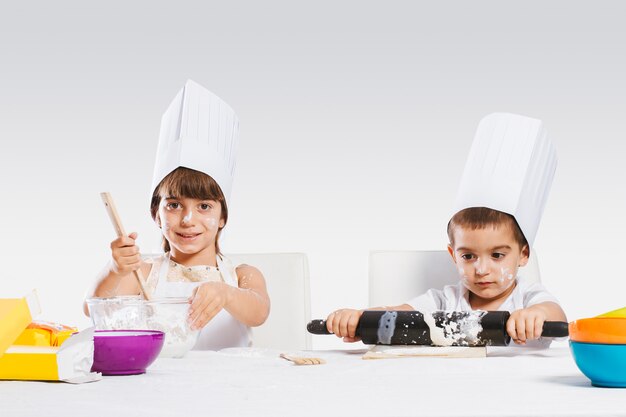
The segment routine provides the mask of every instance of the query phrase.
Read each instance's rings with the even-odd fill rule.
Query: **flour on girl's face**
[[[205,227],[209,230],[215,230],[219,228],[219,219],[215,217],[210,217],[204,220]],[[168,220],[168,216],[161,216],[161,226],[164,231],[170,231],[172,227],[171,223]],[[182,219],[182,224],[188,224],[192,222],[193,218],[193,212],[190,210]]]
[[[214,230],[218,228],[218,219],[212,217],[207,219],[206,220],[206,226],[208,230]]]
[[[161,220],[161,222],[162,230],[165,232],[169,232],[171,228],[171,224],[168,222],[166,217],[164,215]]]

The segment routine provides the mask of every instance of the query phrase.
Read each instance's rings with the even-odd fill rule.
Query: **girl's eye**
[[[208,210],[212,208],[211,204],[203,203],[199,205],[202,210]]]
[[[167,203],[166,207],[169,209],[178,209],[180,206],[180,204],[176,202],[169,202],[171,203]]]
[[[460,256],[465,260],[469,260],[468,261],[472,259],[473,257],[473,255],[471,254],[464,254]]]
[[[500,259],[504,258],[505,254],[501,253],[493,253],[492,256],[494,259]]]

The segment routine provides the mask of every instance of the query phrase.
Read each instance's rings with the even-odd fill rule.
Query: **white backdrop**
[[[112,192],[127,229],[139,232],[142,251],[158,250],[159,235],[148,214],[148,198],[161,114],[188,77],[199,82],[230,103],[242,121],[240,151],[224,248],[228,252],[306,252],[310,259],[313,315],[323,317],[334,308],[367,306],[367,252],[378,249],[443,249],[447,242],[445,228],[464,162],[480,117],[495,111],[514,112],[542,119],[558,150],[559,166],[536,242],[544,284],[560,299],[571,320],[626,305],[622,249],[626,207],[624,180],[626,79],[624,8],[619,2],[528,1],[518,5],[498,2],[299,2],[285,1],[175,2],[135,1],[86,5],[81,2],[43,2],[3,6],[0,15],[0,176],[2,183],[0,296],[20,296],[33,287],[39,290],[45,318],[85,327],[90,323],[80,312],[83,294],[107,259],[114,234],[99,197],[99,191]],[[333,338],[316,338],[313,347],[339,346]]]

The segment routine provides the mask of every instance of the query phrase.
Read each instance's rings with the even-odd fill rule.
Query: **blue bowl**
[[[626,388],[626,344],[610,344],[588,343],[570,341],[570,348],[576,364],[582,373],[591,380],[592,385],[600,387],[605,387]]]

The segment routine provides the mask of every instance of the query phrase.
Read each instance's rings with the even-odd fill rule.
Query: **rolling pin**
[[[437,311],[430,313],[424,313],[417,311],[377,311],[369,310],[363,312],[356,330],[356,336],[361,338],[363,344],[400,345],[464,346],[507,346],[511,339],[506,330],[506,324],[510,316],[509,311],[475,311],[465,312]],[[563,337],[568,336],[568,323],[546,321],[543,326],[542,337]],[[326,327],[326,321],[317,319],[308,323],[307,329],[310,333],[319,335],[331,334]]]

